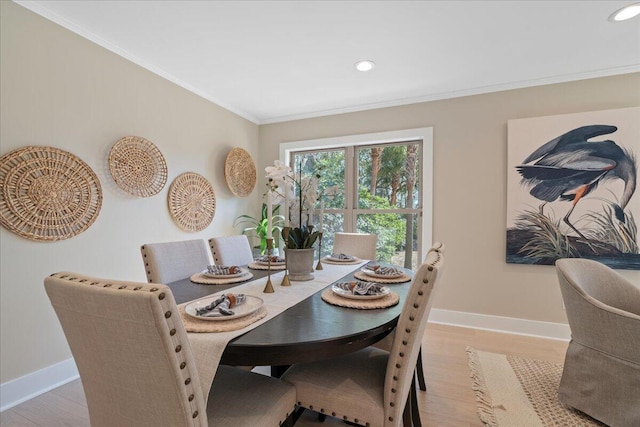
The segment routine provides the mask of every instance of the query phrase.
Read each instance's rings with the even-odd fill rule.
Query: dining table
[[[384,284],[399,296],[399,303],[390,307],[373,309],[358,309],[333,305],[322,299],[321,293],[335,282],[348,282],[358,280],[355,276],[366,262],[353,265],[323,264],[324,275],[331,273],[337,278],[329,284],[315,279],[308,282],[291,282],[291,287],[304,286],[312,290],[310,295],[266,321],[231,339],[223,350],[219,363],[236,366],[271,366],[273,376],[278,376],[291,364],[331,358],[367,347],[381,340],[395,329],[406,295],[411,283],[411,279],[402,283]],[[247,282],[220,285],[198,284],[187,278],[169,284],[177,304],[182,304],[217,293],[230,292]],[[272,271],[270,275],[274,290],[271,298],[277,298],[278,293],[286,293],[288,288],[281,286],[284,272]],[[266,282],[267,270],[251,270],[253,276],[249,282]],[[413,276],[413,271],[396,267],[409,277]]]

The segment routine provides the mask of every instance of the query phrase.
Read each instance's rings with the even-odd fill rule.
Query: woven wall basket
[[[0,158],[0,183],[2,190],[0,197],[0,222],[7,229],[23,237],[38,241],[56,241],[66,239],[81,233],[91,226],[100,212],[102,201],[102,189],[97,176],[89,166],[73,154],[53,147],[45,147],[29,146],[9,152]]]
[[[239,197],[246,197],[252,192],[256,184],[256,169],[255,164],[249,153],[245,150],[241,148],[233,148],[226,157],[224,173],[226,182],[229,188],[233,194]]]
[[[168,195],[168,206],[170,214],[176,224],[182,229],[186,231],[193,232],[204,230],[212,221],[215,214],[216,203],[216,199],[214,190],[210,183],[202,176],[196,173],[188,172],[180,175],[171,183]]]
[[[127,136],[117,141],[111,149],[109,155],[109,168],[111,175],[118,186],[129,194],[141,197],[149,197],[155,195],[163,189],[167,181],[168,170],[164,157],[157,147],[151,142],[144,138],[136,136]]]

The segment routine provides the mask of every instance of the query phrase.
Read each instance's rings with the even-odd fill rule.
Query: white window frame
[[[421,128],[375,133],[342,136],[318,139],[284,142],[279,144],[279,159],[286,164],[290,164],[290,153],[294,151],[307,150],[321,150],[325,149],[377,144],[410,142],[418,140],[422,140],[421,167],[422,189],[421,200],[422,204],[421,229],[421,236],[419,262],[425,256],[433,241],[432,227],[433,223],[433,127]]]

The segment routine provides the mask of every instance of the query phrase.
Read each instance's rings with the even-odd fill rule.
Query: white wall
[[[257,157],[258,130],[257,126],[44,19],[11,2],[1,1],[0,155],[28,145],[52,146],[71,152],[87,163],[99,177],[103,192],[102,210],[94,224],[86,232],[67,240],[46,243],[27,240],[0,227],[0,351],[1,383],[6,382],[72,357],[43,287],[43,278],[53,272],[65,270],[109,278],[146,281],[139,248],[142,243],[209,237],[237,233],[231,225],[238,214],[258,214],[258,194],[264,183],[260,180],[250,198],[241,199],[232,195],[224,180],[224,160],[232,147],[242,147]],[[136,198],[120,190],[114,183],[108,171],[107,158],[113,142],[126,135],[140,135],[152,141],[165,156],[169,173],[168,182],[160,193],[150,198]],[[217,197],[217,209],[212,224],[201,233],[187,233],[178,228],[169,216],[166,199],[170,183],[177,175],[189,171],[200,173],[212,183]]]

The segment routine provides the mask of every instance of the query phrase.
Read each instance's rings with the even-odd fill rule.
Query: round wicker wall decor
[[[168,195],[168,206],[170,214],[175,223],[182,229],[186,231],[193,232],[204,230],[212,221],[215,214],[216,202],[215,192],[213,188],[206,178],[196,173],[188,172],[180,175],[171,183]]]
[[[239,197],[246,197],[252,192],[256,184],[256,169],[255,164],[249,153],[245,150],[241,148],[233,148],[226,157],[224,173],[226,182],[229,188],[233,194]]]
[[[160,192],[166,183],[168,174],[166,162],[162,154],[154,144],[145,138],[134,136],[127,136],[117,141],[111,149],[109,155],[109,168],[111,175],[118,186],[129,194],[141,197],[150,197]]]
[[[56,241],[66,239],[81,233],[90,227],[96,219],[100,211],[102,202],[102,190],[98,178],[92,169],[83,161],[69,152],[51,147],[28,146],[8,153],[0,157],[0,184],[2,188],[0,196],[0,223],[9,230],[25,238],[38,241]]]

